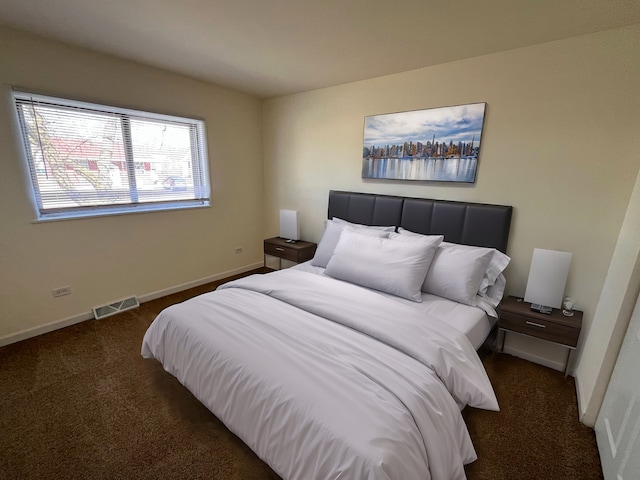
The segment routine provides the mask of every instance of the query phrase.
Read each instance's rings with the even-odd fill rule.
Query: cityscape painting
[[[362,178],[475,183],[486,103],[471,104],[364,117],[364,131],[362,173]]]

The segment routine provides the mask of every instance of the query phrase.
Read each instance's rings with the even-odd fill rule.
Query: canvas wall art
[[[471,104],[369,116],[365,117],[364,128],[362,171],[362,178],[475,183],[476,177],[486,103]]]

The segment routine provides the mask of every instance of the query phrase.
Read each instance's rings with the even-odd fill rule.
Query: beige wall
[[[262,216],[263,182],[261,101],[250,96],[152,68],[52,42],[6,29],[0,31],[0,343],[20,337],[20,332],[85,314],[94,306],[134,294],[143,296],[240,269],[262,262]],[[206,122],[213,200],[211,208],[42,223],[32,223],[35,216],[25,184],[24,163],[17,134],[11,95],[11,86],[41,93],[156,112],[201,118]],[[73,289],[71,296],[52,298],[51,289],[68,285]],[[244,248],[244,254],[234,255],[236,245]]]
[[[594,315],[590,334],[586,341],[584,348],[585,353],[575,375],[581,379],[578,392],[581,405],[585,405],[583,421],[589,425],[594,425],[612,373],[640,291],[640,174],[639,172],[630,200],[599,301]],[[640,158],[640,152],[635,155]]]
[[[301,210],[302,238],[318,241],[322,232],[328,189],[339,189],[514,205],[514,214],[508,252],[513,260],[507,270],[508,294],[524,294],[533,247],[574,252],[566,293],[574,297],[585,314],[579,354],[588,358],[594,350],[581,351],[589,332],[639,168],[637,140],[640,129],[640,47],[640,25],[436,66],[380,78],[268,100],[264,107],[264,141],[267,235],[277,234],[277,209],[288,208]],[[368,115],[468,103],[488,102],[476,184],[461,185],[362,180],[360,172],[362,147],[363,117]],[[554,367],[562,367],[565,349],[513,335],[506,347]]]

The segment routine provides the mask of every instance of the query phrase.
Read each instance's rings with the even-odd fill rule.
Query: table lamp
[[[295,243],[300,237],[299,212],[291,210],[280,210],[280,237],[287,240],[290,243]]]
[[[553,307],[558,309],[561,307],[572,255],[571,253],[558,251],[541,249],[535,248],[533,254],[524,300],[531,303],[531,309],[546,314],[551,314]]]

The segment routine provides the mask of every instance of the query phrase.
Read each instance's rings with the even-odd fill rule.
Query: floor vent
[[[132,296],[121,300],[116,301],[112,303],[106,305],[95,307],[92,309],[96,319],[104,318],[121,312],[127,310],[139,307],[139,302],[136,296]]]

